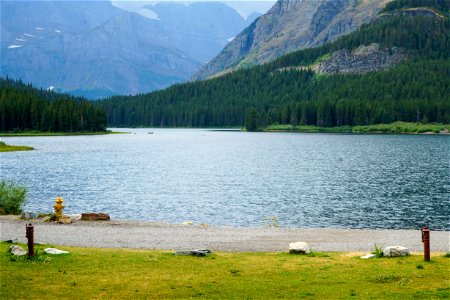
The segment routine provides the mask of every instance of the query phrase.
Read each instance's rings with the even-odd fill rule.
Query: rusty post
[[[34,250],[34,228],[32,224],[31,223],[26,225],[26,237],[28,240],[28,255],[29,257],[33,257],[35,255]]]
[[[422,241],[424,245],[424,261],[430,261],[430,229],[427,227],[423,227],[421,228],[422,236]]]

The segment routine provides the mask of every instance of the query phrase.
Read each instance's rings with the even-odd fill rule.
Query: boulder
[[[58,255],[63,254],[67,254],[70,252],[61,250],[54,248],[46,248],[45,250],[44,248],[44,253],[49,254]]]
[[[386,257],[393,257],[406,256],[410,255],[410,251],[408,248],[401,246],[387,246],[383,251],[383,255]]]
[[[110,220],[110,216],[108,214],[102,213],[82,213],[81,218],[81,220],[88,221],[99,221]]]
[[[186,221],[182,222],[182,225],[193,225],[193,222],[191,221]]]
[[[72,220],[70,216],[62,216],[62,217],[58,219],[58,223],[65,224],[71,224],[72,222]]]
[[[310,248],[307,242],[296,242],[294,243],[290,243],[289,246],[289,253],[298,254],[306,254],[310,253]]]
[[[9,249],[9,252],[16,256],[22,256],[27,255],[27,251],[22,248],[22,247],[15,245],[11,245]]]
[[[199,250],[181,251],[175,252],[174,255],[183,255],[200,256],[206,256],[211,254],[212,252],[208,249],[197,249]]]

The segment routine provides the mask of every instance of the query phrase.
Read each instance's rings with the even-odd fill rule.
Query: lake
[[[133,133],[118,135],[49,137],[15,137],[1,138],[8,144],[33,146],[37,151],[0,153],[1,178],[13,179],[29,188],[27,210],[51,213],[57,195],[64,199],[65,213],[78,213],[92,211],[109,213],[113,219],[141,220],[174,223],[189,221],[199,224],[234,226],[264,226],[274,223],[286,227],[393,228],[418,228],[426,224],[436,230],[449,230],[449,137],[433,135],[370,135],[271,133],[248,133],[236,131],[216,131],[196,129],[119,129]]]

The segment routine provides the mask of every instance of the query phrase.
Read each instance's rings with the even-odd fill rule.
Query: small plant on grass
[[[388,283],[398,282],[400,281],[404,278],[403,277],[395,274],[385,274],[387,275],[382,275],[374,277],[372,281],[375,283],[383,283],[381,284]]]
[[[331,256],[327,253],[321,252],[316,252],[312,251],[308,253],[307,256],[310,257],[329,257]]]
[[[16,182],[3,180],[0,183],[0,214],[6,215],[7,214],[20,214],[22,211],[22,206],[25,204],[27,191],[26,187],[20,186],[15,183]]]
[[[374,248],[371,253],[376,255],[377,258],[383,257],[384,256],[383,251],[383,249],[376,244],[374,244]]]
[[[423,264],[417,264],[416,267],[418,269],[424,269],[424,268]]]
[[[444,256],[444,257],[449,258],[450,258],[450,252],[447,252]]]

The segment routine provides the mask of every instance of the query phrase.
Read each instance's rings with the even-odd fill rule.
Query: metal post
[[[422,236],[422,241],[424,245],[424,261],[430,261],[430,229],[427,227],[423,227],[421,228]]]
[[[34,250],[34,228],[32,224],[31,223],[26,225],[26,237],[28,240],[28,255],[29,257],[33,257],[35,255]]]

